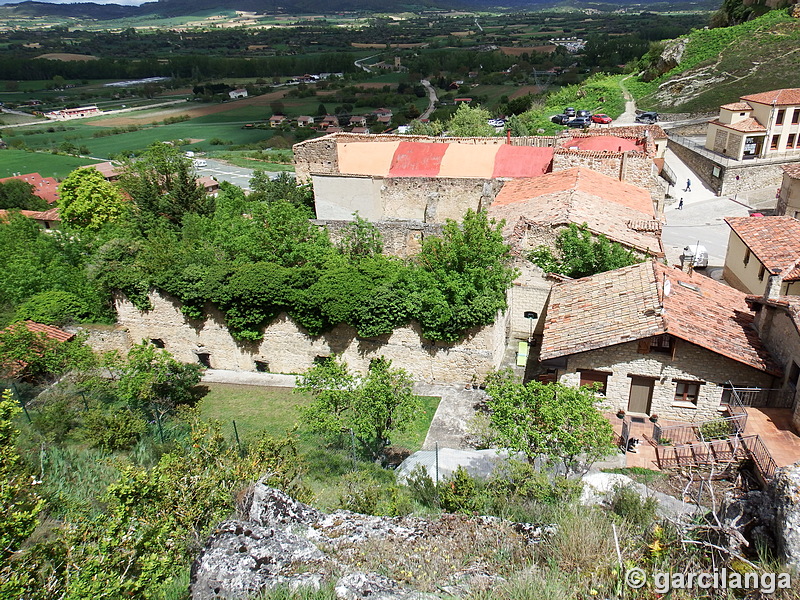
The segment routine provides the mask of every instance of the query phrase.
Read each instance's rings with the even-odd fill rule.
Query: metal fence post
[[[240,456],[243,456],[242,448],[240,442],[238,431],[235,421],[236,420],[232,420],[233,427],[235,436],[235,438]]]

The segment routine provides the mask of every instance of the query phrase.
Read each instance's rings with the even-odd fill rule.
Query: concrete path
[[[205,383],[219,383],[274,387],[295,387],[297,382],[297,376],[280,374],[224,370],[218,369],[207,369],[200,380]]]
[[[438,100],[438,98],[435,90],[428,80],[423,79],[419,81],[426,89],[428,93],[429,99],[429,104],[426,110],[420,115],[419,119],[429,119],[431,115],[435,108],[435,104]]]
[[[486,396],[485,392],[481,390],[465,390],[462,386],[419,383],[414,386],[414,391],[417,395],[432,396],[439,396],[441,399],[422,448],[424,450],[433,449],[437,441],[440,448],[466,449],[470,447],[465,443],[469,422],[476,413],[476,408]]]

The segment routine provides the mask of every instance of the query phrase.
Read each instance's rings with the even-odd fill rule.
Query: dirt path
[[[422,119],[429,119],[431,115],[435,108],[435,103],[437,102],[438,98],[435,90],[428,80],[423,79],[419,81],[426,89],[428,93],[429,99],[429,103],[427,108],[424,113],[421,114],[419,118]]]
[[[635,124],[636,110],[636,106],[635,101],[630,93],[625,86],[624,83],[628,76],[620,81],[620,87],[626,100],[625,111],[620,117],[613,122],[613,125],[624,125]]]

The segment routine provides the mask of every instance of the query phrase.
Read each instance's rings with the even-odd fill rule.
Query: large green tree
[[[490,378],[486,389],[489,396],[490,422],[496,433],[499,444],[514,451],[523,453],[530,462],[541,456],[562,464],[566,473],[575,470],[581,463],[588,465],[614,451],[613,434],[610,422],[603,416],[595,405],[597,398],[592,388],[567,386],[559,383],[544,383],[537,381],[530,381],[524,384],[515,381],[509,372],[501,372]]]
[[[573,278],[578,278],[596,274],[635,264],[641,261],[632,250],[624,248],[621,244],[609,241],[603,234],[596,235],[591,232],[586,224],[579,226],[573,223],[557,234],[555,254],[548,246],[539,246],[530,253],[529,258],[532,262],[547,272],[557,273]]]
[[[102,174],[94,168],[82,168],[72,171],[59,187],[60,196],[59,205],[60,216],[63,222],[70,226],[80,230],[97,230],[107,223],[119,221],[126,213],[128,209],[128,204],[117,186],[105,180]]]
[[[460,137],[486,137],[495,135],[495,128],[487,123],[493,117],[489,111],[480,107],[470,107],[465,103],[461,103],[453,115],[448,121],[445,128],[449,136]]]
[[[16,209],[42,211],[47,209],[47,202],[34,194],[34,187],[29,183],[15,179],[12,179],[4,183],[0,183],[0,209]]]
[[[379,458],[390,443],[390,435],[405,431],[420,408],[419,399],[413,394],[413,382],[403,369],[391,369],[391,361],[381,357],[372,361],[367,374],[362,376],[351,373],[345,363],[332,356],[306,372],[301,378],[298,389],[312,394],[314,398],[311,404],[302,410],[303,418],[313,432],[339,437],[344,432],[351,432],[366,454],[373,459]]]

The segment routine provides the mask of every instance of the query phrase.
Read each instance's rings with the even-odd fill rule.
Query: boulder
[[[322,516],[321,512],[291,497],[280,490],[267,486],[263,478],[254,485],[247,511],[248,519],[254,523],[267,527],[289,527],[294,525],[309,526],[318,521]]]
[[[437,600],[438,596],[402,590],[395,581],[375,573],[354,572],[339,579],[335,586],[336,597],[345,600]]]
[[[790,466],[784,467],[777,470],[769,488],[771,503],[775,510],[774,530],[778,547],[785,556],[787,564],[796,569],[800,569],[800,462]]]

